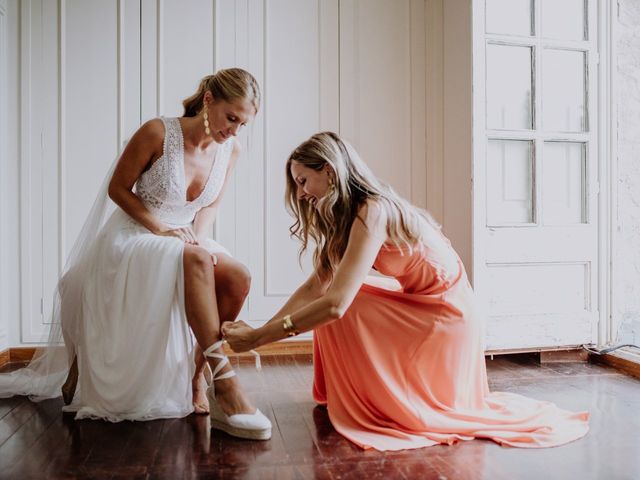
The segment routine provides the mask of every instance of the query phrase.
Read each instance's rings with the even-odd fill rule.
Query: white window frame
[[[616,87],[617,65],[617,39],[616,22],[618,5],[617,1],[605,0],[597,0],[598,42],[599,61],[598,70],[598,137],[599,174],[601,189],[599,200],[599,214],[600,218],[599,247],[600,255],[599,274],[600,317],[598,339],[598,346],[611,345],[616,339],[616,335],[620,322],[613,314],[613,307],[615,296],[613,289],[615,242],[617,227],[617,121]]]
[[[599,272],[598,293],[599,299],[598,346],[611,345],[621,322],[613,314],[614,294],[613,287],[616,222],[617,200],[617,159],[616,50],[616,28],[617,2],[610,0],[585,0],[587,11],[588,40],[580,42],[564,41],[548,41],[538,38],[539,22],[535,22],[535,35],[531,37],[512,35],[497,35],[486,33],[486,0],[472,0],[473,85],[486,81],[486,44],[490,42],[516,45],[531,46],[535,49],[534,60],[534,89],[541,87],[539,61],[541,57],[540,49],[547,45],[575,49],[588,42],[590,54],[586,55],[589,77],[585,86],[588,97],[587,107],[593,120],[588,132],[564,135],[545,134],[536,130],[540,127],[541,95],[535,94],[533,129],[515,132],[486,129],[486,96],[473,95],[473,180],[474,187],[486,184],[486,164],[475,160],[485,157],[488,139],[507,139],[530,140],[534,142],[534,150],[540,148],[545,140],[588,141],[587,155],[597,155],[595,161],[589,163],[598,169],[598,184],[589,186],[598,190],[598,245],[599,253],[598,266]],[[473,272],[482,272],[486,246],[474,240],[473,249]],[[486,211],[483,221],[473,225],[473,239],[483,238],[477,233],[486,227]],[[486,192],[475,191],[474,202],[486,205]],[[541,12],[540,0],[534,0],[533,17],[539,20]],[[484,287],[476,282],[475,289],[478,295],[485,295]],[[538,189],[534,188],[534,204],[539,201]]]
[[[534,36],[529,37],[506,34],[496,34],[484,33],[484,20],[482,25],[485,44],[530,47],[533,53],[532,64],[532,90],[535,102],[533,106],[533,126],[532,130],[498,129],[486,129],[486,112],[477,121],[483,125],[485,141],[484,151],[486,152],[486,140],[528,140],[533,142],[533,152],[542,152],[545,141],[584,143],[587,147],[586,155],[591,158],[586,164],[594,166],[593,155],[597,157],[599,140],[598,129],[589,124],[589,118],[598,118],[596,98],[599,94],[597,86],[597,76],[589,73],[598,71],[598,38],[594,34],[596,22],[592,15],[587,14],[588,39],[580,41],[546,39],[539,37],[540,23],[536,20]],[[542,53],[545,48],[551,48],[556,50],[585,52],[585,66],[588,73],[585,78],[585,93],[587,101],[585,105],[587,112],[585,119],[587,130],[582,132],[542,132]],[[533,223],[505,225],[511,227],[538,225],[542,220],[540,216],[540,189],[534,183],[533,200],[534,210]],[[541,18],[541,0],[533,0],[534,4],[533,15],[535,19]],[[541,174],[539,157],[534,157],[534,179],[541,179]],[[586,184],[589,191],[599,186]],[[586,213],[589,218],[594,214],[587,209]],[[593,0],[585,0],[585,6]],[[492,226],[493,229],[501,226]],[[484,75],[486,83],[486,70]],[[486,5],[486,0],[482,3]]]

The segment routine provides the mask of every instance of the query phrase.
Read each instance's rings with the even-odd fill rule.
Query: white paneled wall
[[[9,186],[8,170],[6,166],[8,162],[7,135],[7,95],[8,91],[7,84],[8,79],[7,72],[8,63],[7,58],[7,44],[8,40],[7,23],[8,10],[6,0],[0,0],[0,189],[6,192]],[[8,273],[9,252],[7,235],[8,209],[8,199],[4,194],[0,199],[0,225],[3,225],[0,235],[0,351],[6,347],[8,342],[8,298],[5,289],[9,281]]]
[[[308,257],[298,266],[298,245],[287,235],[291,220],[284,208],[285,160],[294,147],[316,131],[335,130],[350,139],[373,170],[416,204],[434,208],[435,216],[442,221],[444,206],[441,119],[443,110],[442,89],[443,0],[195,0],[187,2],[176,0],[20,0],[20,44],[16,47],[20,62],[20,226],[21,242],[20,269],[21,303],[20,326],[22,343],[38,341],[47,328],[43,321],[49,313],[54,283],[107,169],[124,142],[142,122],[159,115],[174,116],[182,114],[181,101],[194,92],[201,77],[223,67],[244,67],[255,75],[264,91],[261,112],[241,136],[245,153],[238,165],[215,228],[215,237],[250,267],[253,277],[252,291],[242,317],[258,324],[269,317],[310,271]]]

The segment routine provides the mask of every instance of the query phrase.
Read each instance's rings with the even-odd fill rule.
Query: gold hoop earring
[[[206,136],[211,134],[211,131],[209,127],[208,113],[206,104],[204,104],[203,110],[204,124]]]
[[[331,194],[335,191],[335,184],[332,178],[330,176],[329,180],[328,189],[328,193]]]

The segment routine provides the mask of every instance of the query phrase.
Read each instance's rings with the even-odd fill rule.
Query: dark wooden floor
[[[250,364],[234,360],[243,384],[261,410],[270,417],[274,425],[273,438],[267,442],[242,441],[209,429],[208,418],[194,415],[181,419],[112,424],[100,421],[74,421],[72,416],[61,413],[61,398],[34,404],[23,398],[0,399],[0,478],[20,479],[29,478],[139,478],[170,479],[193,478],[310,479],[497,479],[640,479],[640,381],[603,366],[591,364],[538,364],[531,356],[521,355],[488,360],[491,390],[511,391],[555,402],[566,408],[591,411],[591,430],[587,437],[563,447],[532,450],[504,448],[485,440],[465,442],[452,446],[437,446],[418,450],[393,452],[362,451],[341,437],[331,426],[325,409],[314,405],[310,391],[312,373],[311,358],[303,356],[263,357],[263,373],[256,372]]]

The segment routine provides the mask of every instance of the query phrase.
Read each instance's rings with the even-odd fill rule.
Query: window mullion
[[[533,16],[535,20],[534,26],[535,44],[534,48],[532,72],[533,72],[532,87],[534,100],[533,117],[534,144],[532,153],[533,175],[533,185],[534,189],[533,194],[533,216],[534,222],[538,227],[542,226],[543,213],[542,210],[542,151],[543,153],[541,136],[542,128],[542,68],[541,31],[541,27],[540,23],[541,15],[541,0],[534,0],[534,9]]]

